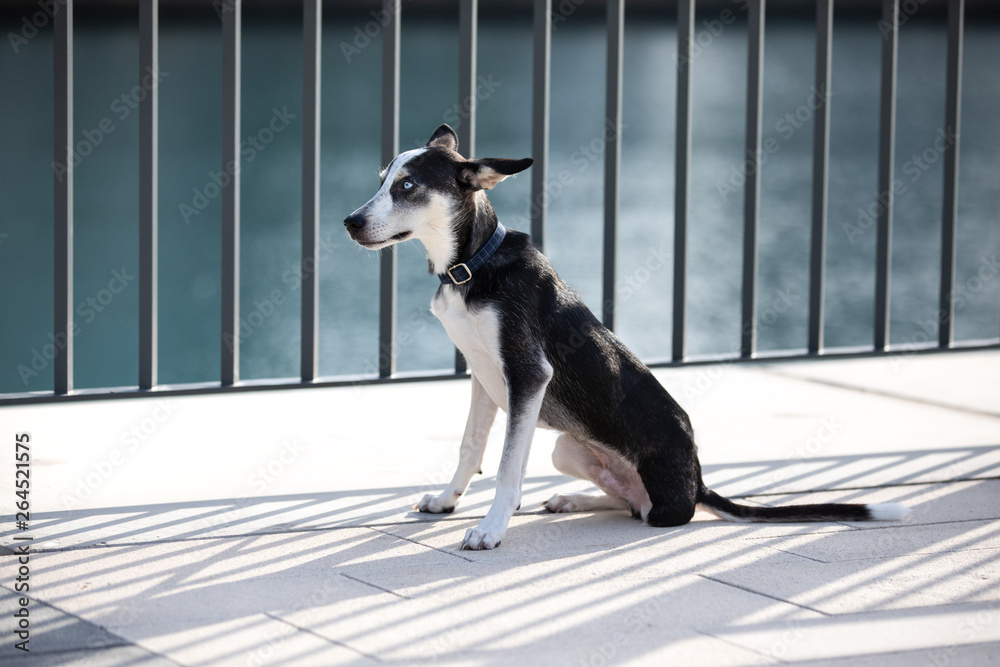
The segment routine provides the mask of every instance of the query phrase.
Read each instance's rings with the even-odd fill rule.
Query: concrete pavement
[[[931,665],[1000,664],[1000,381],[1000,352],[963,353],[754,365],[723,364],[657,371],[657,376],[693,416],[707,483],[721,493],[761,504],[838,501],[905,503],[914,510],[906,523],[737,525],[700,513],[690,525],[672,529],[649,529],[620,512],[550,515],[538,505],[554,493],[588,488],[555,472],[549,460],[554,433],[536,433],[522,504],[501,547],[489,552],[459,552],[461,537],[489,508],[504,420],[495,426],[483,471],[454,514],[437,517],[409,511],[422,494],[441,489],[452,472],[468,404],[468,381],[28,406],[0,410],[0,431],[10,458],[0,487],[0,663],[7,665],[410,665],[750,665],[780,663],[839,665]],[[31,519],[27,532],[14,529],[13,437],[22,431],[32,434]],[[30,535],[30,655],[15,649],[17,547]]]

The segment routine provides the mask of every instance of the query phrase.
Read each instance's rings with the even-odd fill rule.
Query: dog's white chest
[[[443,324],[450,338],[465,357],[472,372],[492,399],[502,410],[507,411],[507,392],[503,374],[499,342],[500,328],[499,316],[493,308],[485,307],[474,312],[469,312],[464,300],[449,287],[440,290],[431,303],[431,311]]]

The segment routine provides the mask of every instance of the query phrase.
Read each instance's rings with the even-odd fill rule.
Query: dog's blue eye
[[[402,186],[404,190],[410,190],[414,187],[414,183],[410,181],[406,180],[408,181],[403,181]]]

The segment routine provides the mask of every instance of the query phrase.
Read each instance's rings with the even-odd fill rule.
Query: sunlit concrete
[[[452,472],[468,406],[469,381],[76,403],[0,409],[0,432],[10,459],[0,480],[0,663],[11,664],[335,665],[339,664],[546,665],[746,665],[780,663],[924,665],[983,664],[1000,654],[1000,352],[749,365],[722,364],[656,371],[658,377],[692,415],[707,483],[717,491],[762,505],[801,502],[902,502],[914,510],[904,523],[737,525],[699,513],[687,527],[650,529],[621,511],[553,516],[539,507],[551,494],[589,488],[554,471],[549,458],[555,434],[539,431],[533,445],[522,504],[500,548],[487,552],[458,551],[463,533],[487,512],[502,442],[503,418],[497,421],[481,475],[453,515],[428,516],[409,509],[424,493],[440,491]],[[24,432],[32,436],[31,516],[27,532],[14,529],[13,434]],[[14,649],[18,548],[30,536],[31,655]]]

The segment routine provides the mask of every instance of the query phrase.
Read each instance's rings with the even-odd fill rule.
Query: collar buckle
[[[447,274],[451,280],[453,284],[458,285],[464,284],[470,281],[472,277],[472,272],[465,263],[460,263],[453,266],[447,270]],[[464,275],[460,273],[461,278],[455,275],[454,271],[464,271]]]
[[[443,285],[452,284],[458,286],[471,282],[474,272],[483,267],[500,246],[506,234],[506,229],[498,222],[495,231],[489,240],[477,250],[467,263],[459,263],[447,269],[445,273],[436,274]]]

